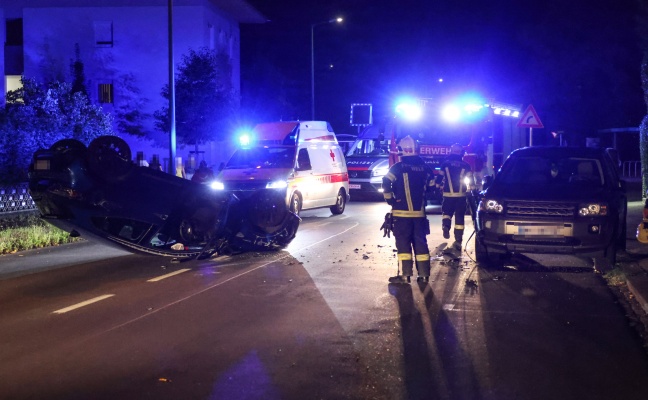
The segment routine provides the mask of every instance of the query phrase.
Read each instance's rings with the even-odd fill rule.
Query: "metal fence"
[[[28,184],[25,183],[8,186],[0,186],[0,214],[12,213],[14,212],[31,211],[36,210],[37,208],[28,191]]]

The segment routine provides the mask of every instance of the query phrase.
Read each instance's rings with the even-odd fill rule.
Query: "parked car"
[[[48,149],[39,150],[34,153],[29,173],[29,191],[43,218],[48,222],[72,234],[96,239],[137,252],[180,258],[201,258],[217,253],[279,249],[288,245],[295,236],[301,218],[288,210],[282,198],[256,197],[241,199],[232,194],[213,190],[209,186],[171,175],[154,168],[139,166],[132,162],[130,148],[123,140],[115,136],[103,136],[93,140],[88,147],[73,138],[56,142]]]
[[[615,263],[617,250],[624,250],[626,246],[626,224],[627,202],[625,190],[625,182],[620,179],[613,161],[604,149],[565,147],[528,147],[512,152],[493,179],[481,194],[477,215],[476,256],[478,262],[485,265],[499,264],[504,257],[513,253],[577,254],[595,257],[597,264],[605,262]]]

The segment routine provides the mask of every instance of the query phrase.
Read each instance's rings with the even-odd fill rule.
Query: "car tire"
[[[290,205],[290,211],[297,215],[299,215],[301,211],[302,207],[302,202],[301,197],[298,192],[294,192],[291,198]]]
[[[331,206],[330,209],[332,213],[332,214],[337,215],[341,214],[344,212],[346,203],[346,193],[345,191],[342,187],[338,192],[335,205]]]
[[[88,164],[92,172],[101,178],[107,181],[116,181],[125,177],[131,170],[133,166],[131,159],[132,155],[131,150],[127,143],[122,139],[116,136],[101,136],[93,140],[88,147]]]
[[[80,141],[75,139],[63,139],[54,143],[50,148],[53,152],[81,151],[85,151],[87,149],[85,145]]]

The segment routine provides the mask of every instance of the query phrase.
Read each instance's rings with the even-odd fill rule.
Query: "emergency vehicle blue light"
[[[251,142],[251,139],[249,134],[244,134],[246,133],[239,135],[239,145],[242,146],[249,146]]]
[[[442,111],[442,115],[443,119],[449,122],[456,122],[460,119],[461,115],[461,112],[459,108],[455,105],[451,104],[444,107]]]
[[[412,121],[418,120],[422,115],[422,110],[418,105],[410,103],[402,103],[396,106],[396,113],[400,116],[407,120]]]

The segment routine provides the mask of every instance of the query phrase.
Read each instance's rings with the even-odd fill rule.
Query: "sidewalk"
[[[636,233],[637,225],[642,221],[643,215],[643,200],[628,201],[627,232],[627,256],[623,257],[618,257],[622,259],[618,264],[625,275],[628,288],[646,313],[648,314],[648,244],[639,243],[636,239]]]

